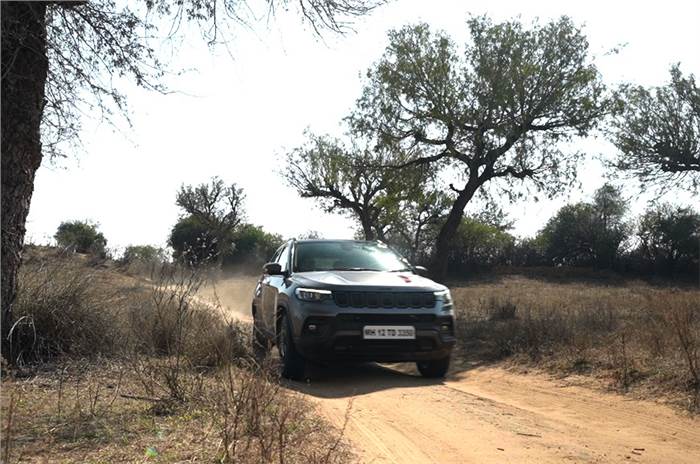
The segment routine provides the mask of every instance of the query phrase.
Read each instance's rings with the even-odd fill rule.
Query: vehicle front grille
[[[341,307],[364,308],[433,308],[436,302],[433,292],[355,292],[333,291],[333,297],[337,306]]]
[[[427,324],[432,324],[436,319],[436,315],[427,313],[425,314],[350,314],[340,313],[335,318],[339,329],[359,329],[363,326],[369,324],[380,324],[390,325],[395,324],[399,325],[404,324],[410,325]]]

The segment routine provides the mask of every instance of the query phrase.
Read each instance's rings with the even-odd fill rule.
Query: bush
[[[106,247],[107,241],[103,234],[97,230],[98,225],[85,221],[67,221],[60,224],[54,237],[59,247],[71,251],[81,253],[87,253],[104,258],[106,257]]]
[[[65,354],[78,356],[111,353],[115,348],[118,334],[114,327],[118,326],[115,310],[118,305],[116,295],[105,290],[100,291],[95,287],[96,273],[79,262],[69,259],[54,258],[50,261],[28,261],[20,268],[17,298],[15,305],[15,330],[19,356],[25,361],[44,360]]]
[[[173,227],[167,243],[173,250],[173,257],[176,261],[189,266],[197,266],[214,261],[219,252],[214,234],[199,220],[192,216],[187,216],[180,219]]]
[[[448,268],[451,273],[458,274],[491,267],[495,265],[508,263],[515,241],[513,236],[497,227],[472,218],[464,218],[459,226],[455,237],[450,246],[448,261]]]
[[[238,266],[254,270],[257,273],[264,263],[273,256],[275,252],[284,242],[280,235],[267,233],[261,227],[250,224],[243,224],[235,234],[233,242],[233,250],[225,255],[224,260],[224,266]]]
[[[126,247],[120,260],[122,264],[144,263],[149,264],[159,264],[164,263],[167,259],[166,252],[161,248],[150,245],[131,245]]]
[[[15,306],[18,352],[24,361],[45,361],[62,355],[91,357],[96,356],[118,357],[123,355],[180,356],[189,366],[204,367],[218,367],[250,356],[248,330],[244,324],[226,318],[222,309],[197,298],[196,293],[204,281],[203,274],[171,265],[157,266],[151,276],[151,284],[140,284],[130,281],[122,282],[119,275],[111,271],[89,267],[85,262],[70,256],[35,257],[30,253],[20,270],[18,294]]]
[[[700,256],[700,215],[689,208],[675,207],[665,204],[649,210],[642,216],[639,226],[639,236],[641,241],[639,252],[649,261],[655,272],[668,275],[679,274],[697,274]]]

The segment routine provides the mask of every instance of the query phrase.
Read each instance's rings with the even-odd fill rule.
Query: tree
[[[279,234],[272,234],[265,231],[262,227],[251,224],[243,224],[234,235],[233,242],[233,247],[224,258],[224,265],[253,266],[257,272],[264,263],[272,257],[277,249],[285,242]]]
[[[136,262],[147,263],[162,263],[167,261],[167,257],[165,252],[162,248],[151,245],[131,245],[126,247],[120,260],[124,264],[131,264]]]
[[[168,240],[168,244],[173,250],[173,257],[175,261],[180,262],[189,266],[198,266],[213,261],[217,256],[219,251],[215,239],[205,224],[204,224],[197,218],[193,216],[186,216],[179,219],[172,229]]]
[[[679,65],[671,67],[671,81],[668,85],[649,90],[639,86],[627,86],[622,90],[623,102],[621,111],[613,118],[611,139],[619,151],[619,155],[613,165],[622,171],[636,177],[644,186],[657,185],[664,189],[671,186],[688,184],[695,192],[700,186],[700,89],[695,82],[695,75],[684,76],[680,70]]]
[[[85,221],[63,221],[58,227],[54,237],[58,246],[70,251],[80,253],[87,253],[102,257],[106,257],[106,247],[107,241],[103,234],[97,230],[98,225]]]
[[[289,162],[282,174],[290,186],[296,189],[302,198],[314,198],[326,212],[349,212],[359,221],[365,240],[383,239],[391,223],[386,216],[388,202],[393,201],[387,192],[396,188],[397,176],[393,176],[389,169],[385,167],[390,162],[392,154],[385,150],[376,151],[355,145],[347,147],[339,140],[325,136],[308,135],[308,144],[292,151],[289,157]]]
[[[212,239],[216,249],[215,255],[219,268],[222,264],[224,255],[231,247],[234,234],[244,218],[243,204],[245,197],[242,188],[238,188],[235,183],[227,185],[217,177],[213,177],[209,184],[204,183],[194,187],[189,185],[181,187],[176,196],[176,204],[205,228],[208,236]]]
[[[2,2],[0,15],[2,19],[2,87],[1,91],[2,151],[1,180],[2,202],[1,228],[2,232],[1,261],[2,351],[10,362],[14,362],[8,337],[13,318],[12,309],[15,298],[26,221],[32,194],[35,175],[44,155],[60,155],[62,143],[75,141],[80,128],[80,116],[85,113],[109,118],[113,110],[126,111],[126,97],[114,86],[125,78],[131,78],[138,86],[158,91],[165,90],[160,80],[167,70],[147,40],[157,34],[159,25],[164,25],[171,39],[182,23],[188,21],[197,24],[208,44],[226,41],[225,31],[231,24],[246,23],[245,13],[251,7],[246,0],[195,0],[172,2],[164,0],[146,0],[135,6],[118,8],[113,0],[68,2]],[[383,0],[301,0],[297,3],[300,16],[318,33],[324,30],[342,32],[348,29],[348,19],[367,14]],[[271,0],[264,3],[272,15],[278,5],[288,6],[289,0]]]
[[[612,268],[618,255],[620,246],[629,234],[629,229],[624,219],[627,209],[626,201],[622,197],[620,190],[609,184],[605,184],[595,192],[593,203],[582,202],[562,207],[548,222],[542,232],[542,239],[546,245],[546,253],[550,262],[577,265],[594,265],[605,268]]]
[[[393,206],[389,215],[392,220],[393,225],[386,237],[387,242],[392,245],[410,259],[411,263],[425,262],[429,257],[435,241],[434,230],[445,218],[452,200],[449,196],[436,187],[436,177],[424,165],[422,170],[415,179],[406,184],[406,192],[401,199],[387,203]],[[394,170],[394,175],[398,174]]]
[[[431,32],[427,25],[408,26],[389,33],[389,44],[382,58],[368,73],[368,81],[350,119],[353,130],[376,136],[380,144],[400,146],[414,156],[402,166],[450,162],[461,178],[462,188],[449,185],[456,194],[451,210],[438,235],[432,270],[439,278],[445,275],[450,244],[461,222],[465,208],[476,193],[488,182],[501,187],[504,194],[514,196],[519,192],[517,183],[554,195],[574,178],[577,154],[565,154],[558,143],[587,134],[609,109],[610,103],[596,67],[588,57],[588,42],[582,32],[567,17],[542,25],[536,24],[526,30],[517,20],[495,24],[483,16],[468,20],[471,38],[460,56],[451,40],[443,34]]]
[[[367,240],[379,239],[390,243],[415,260],[418,249],[424,247],[426,229],[440,220],[444,215],[450,199],[436,186],[438,169],[433,166],[415,166],[398,170],[395,165],[406,158],[403,153],[380,147],[370,148],[359,146],[362,141],[361,137],[352,137],[354,144],[347,148],[339,139],[310,135],[307,145],[293,151],[289,158],[289,164],[282,173],[288,183],[304,198],[315,198],[326,212],[347,212],[359,222],[362,233],[361,237]]]
[[[493,225],[488,224],[474,218],[464,217],[458,229],[457,234],[451,242],[448,258],[448,269],[453,273],[461,273],[468,272],[499,264],[504,264],[508,263],[508,257],[514,246],[516,240],[513,236]]]
[[[652,262],[657,271],[669,274],[684,272],[697,272],[700,258],[700,214],[690,208],[674,207],[669,204],[662,204],[650,209],[640,218],[639,229],[640,247],[644,256]]]

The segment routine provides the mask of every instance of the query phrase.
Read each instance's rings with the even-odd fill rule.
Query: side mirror
[[[269,275],[282,275],[283,273],[281,267],[279,263],[271,262],[267,263],[263,266],[263,273]]]
[[[427,276],[428,272],[428,270],[426,267],[422,266],[418,265],[420,266],[413,266],[413,268],[418,275],[423,276]]]

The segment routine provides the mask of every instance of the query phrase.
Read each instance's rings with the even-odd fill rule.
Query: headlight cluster
[[[297,288],[295,292],[296,296],[301,300],[306,301],[323,301],[331,298],[332,294],[330,290],[319,289],[303,288]]]
[[[443,309],[448,310],[452,308],[453,302],[449,289],[434,292],[436,299],[443,302]]]

